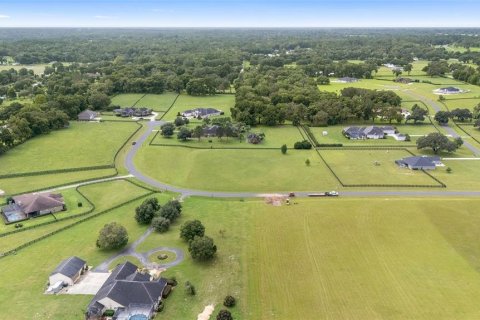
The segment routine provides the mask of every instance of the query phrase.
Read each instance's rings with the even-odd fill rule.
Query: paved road
[[[177,265],[184,260],[184,255],[183,251],[177,248],[163,247],[158,247],[147,252],[141,253],[136,251],[137,247],[152,233],[153,229],[149,228],[141,237],[131,244],[119,252],[113,255],[104,261],[99,265],[92,270],[95,272],[108,272],[110,264],[116,259],[120,257],[129,256],[135,257],[142,263],[144,267],[151,268],[168,268]],[[157,263],[153,263],[149,261],[149,256],[154,253],[159,251],[168,251],[173,253],[176,255],[176,259],[169,263],[161,264]]]
[[[138,151],[146,140],[154,130],[158,129],[161,124],[166,123],[163,121],[147,122],[147,129],[144,133],[131,148],[127,154],[125,162],[125,166],[130,173],[138,179],[149,185],[162,190],[170,191],[181,194],[181,198],[185,198],[191,196],[200,196],[216,198],[245,198],[264,197],[268,194],[286,194],[286,191],[276,192],[229,192],[209,191],[197,190],[173,186],[167,184],[156,180],[143,174],[143,173],[136,169],[133,160]],[[470,196],[475,197],[480,196],[480,191],[450,191],[442,190],[420,191],[381,191],[374,190],[370,191],[340,191],[341,196],[357,197],[400,196],[407,196],[405,197],[418,196],[422,197],[429,196]],[[308,197],[308,194],[317,193],[320,191],[308,191],[296,192],[292,190],[299,197]]]
[[[417,93],[410,90],[405,90],[404,92],[413,97],[417,99],[418,99],[426,104],[431,106],[436,112],[440,111],[444,111],[443,107],[437,102]],[[446,132],[454,138],[460,137],[460,135],[451,127],[447,124],[441,126]],[[464,141],[464,145],[475,155],[480,155],[480,149],[479,149],[467,141]]]

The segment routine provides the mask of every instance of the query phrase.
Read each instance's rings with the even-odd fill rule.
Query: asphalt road
[[[181,194],[182,198],[193,196],[199,196],[217,198],[245,198],[264,197],[268,194],[288,194],[284,191],[278,192],[232,192],[208,191],[191,189],[174,186],[161,182],[147,176],[138,170],[135,166],[133,160],[138,151],[154,130],[159,128],[165,121],[153,121],[146,123],[147,129],[131,148],[126,155],[125,166],[129,172],[136,178],[151,186],[156,188]],[[406,190],[404,191],[384,191],[380,190],[364,191],[340,191],[339,193],[342,197],[346,196],[351,197],[416,197],[441,196],[447,196],[454,197],[458,196],[465,197],[476,197],[480,196],[480,191],[450,191],[437,189],[439,190],[419,191]],[[308,197],[309,194],[323,192],[328,190],[305,191],[299,192],[293,191],[297,197]]]

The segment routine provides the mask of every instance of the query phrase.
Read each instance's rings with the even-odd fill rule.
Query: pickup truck
[[[334,191],[329,191],[331,192],[314,193],[308,194],[309,197],[334,197],[339,196],[338,192]]]

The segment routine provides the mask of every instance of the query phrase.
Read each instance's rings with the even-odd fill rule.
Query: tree
[[[440,151],[444,150],[448,152],[452,152],[456,150],[461,144],[459,145],[460,141],[451,141],[444,135],[435,131],[434,133],[431,133],[424,137],[420,137],[417,141],[417,149],[431,148],[436,155]]]
[[[112,223],[107,224],[100,230],[98,238],[96,242],[96,246],[102,249],[109,250],[113,249],[117,249],[124,246],[128,243],[128,234],[126,229],[121,225],[114,222],[110,222]]]
[[[158,215],[165,218],[170,220],[172,223],[180,216],[180,212],[175,205],[170,202],[166,204],[159,210]]]
[[[305,162],[306,166],[310,166],[311,163],[309,159],[306,159]]]
[[[158,204],[158,200],[155,198],[149,198],[144,201],[140,206],[135,209],[136,212],[135,217],[136,221],[141,224],[150,224],[157,211],[160,209],[160,205]]]
[[[207,236],[200,237],[196,236],[189,244],[189,248],[188,249],[193,259],[201,261],[211,260],[215,255],[217,248],[214,243],[213,239]]]
[[[443,125],[447,124],[449,120],[450,116],[450,112],[446,111],[438,111],[435,115],[434,119],[440,124]]]
[[[317,77],[317,84],[322,85],[326,85],[330,84],[330,79],[326,76],[321,76]]]
[[[230,311],[223,309],[221,310],[220,310],[216,318],[218,320],[233,320],[233,317]]]
[[[410,74],[410,73],[413,69],[413,65],[409,63],[409,64],[404,65],[403,69],[408,73],[409,76]]]
[[[177,135],[177,138],[180,140],[185,141],[192,136],[192,131],[189,129],[185,127],[181,127]]]
[[[200,125],[199,125],[194,128],[192,133],[192,137],[198,138],[199,142],[200,140],[203,135],[203,127]]]
[[[171,223],[169,219],[168,219],[164,217],[160,216],[152,219],[152,227],[158,232],[163,233],[169,230],[170,224]]]
[[[457,120],[463,122],[468,119],[469,120],[471,120],[473,118],[473,114],[472,113],[469,109],[463,108],[464,109],[458,108],[454,109],[450,112],[451,117],[457,118]]]
[[[428,75],[432,77],[437,76],[441,76],[445,75],[445,73],[449,72],[449,67],[448,62],[444,60],[439,60],[441,61],[433,61],[428,63],[428,65],[423,68],[422,71],[426,72],[427,74]]]
[[[397,77],[401,75],[402,74],[402,70],[398,68],[394,68],[392,71],[393,74]]]
[[[101,110],[106,108],[110,105],[111,101],[110,97],[104,93],[100,92],[94,92],[89,96],[88,101],[94,110]]]
[[[161,135],[166,136],[164,137],[169,137],[173,136],[175,129],[175,128],[174,124],[170,123],[166,123],[161,126]]]
[[[230,308],[235,306],[236,302],[235,298],[233,296],[229,295],[227,295],[224,300],[223,305]]]
[[[174,121],[175,126],[179,127],[185,125],[187,123],[183,117],[176,117],[176,119]]]
[[[186,221],[183,225],[180,230],[180,237],[187,242],[192,240],[196,237],[194,236],[203,237],[205,232],[205,228],[199,220],[189,220],[191,221]]]
[[[287,149],[288,149],[285,143],[283,146],[282,144],[281,150],[282,154],[286,154],[287,153]]]
[[[422,108],[416,104],[412,107],[412,111],[410,115],[408,115],[405,122],[408,122],[409,120],[413,120],[415,125],[418,121],[422,122],[425,120],[425,116],[429,113],[428,112],[426,109]]]

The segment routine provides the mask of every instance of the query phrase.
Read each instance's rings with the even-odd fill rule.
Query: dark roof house
[[[383,129],[384,128],[374,126],[364,127],[359,127],[353,126],[351,127],[347,127],[342,130],[342,133],[349,139],[355,140],[358,139],[382,139],[384,138],[386,133]]]
[[[97,112],[95,112],[91,110],[88,109],[83,111],[79,114],[78,115],[78,120],[81,121],[92,121],[96,119],[98,115]]]
[[[215,116],[224,114],[223,111],[215,109],[216,108],[198,108],[190,110],[186,110],[182,112],[182,116],[189,118],[193,117],[196,118],[200,117],[202,118],[206,118],[211,116]]]
[[[464,92],[460,89],[455,87],[444,87],[446,88],[442,88],[435,90],[435,93],[442,94],[456,94]]]
[[[59,282],[63,283],[65,285],[73,285],[80,277],[87,268],[87,262],[75,256],[71,257],[66,259],[61,262],[50,275],[49,282],[51,286]]]
[[[129,262],[126,262],[117,266],[90,303],[86,313],[87,319],[100,319],[104,312],[108,309],[117,311],[112,319],[117,319],[119,314],[131,314],[133,309],[135,309],[135,314],[141,313],[147,319],[151,319],[162,298],[162,294],[167,284],[165,279],[152,280],[150,275],[139,273],[137,266]]]
[[[441,160],[440,162],[440,157],[418,156],[411,156],[413,157],[408,157],[398,160],[394,162],[401,167],[408,168],[412,170],[434,170],[437,166],[442,165]]]

